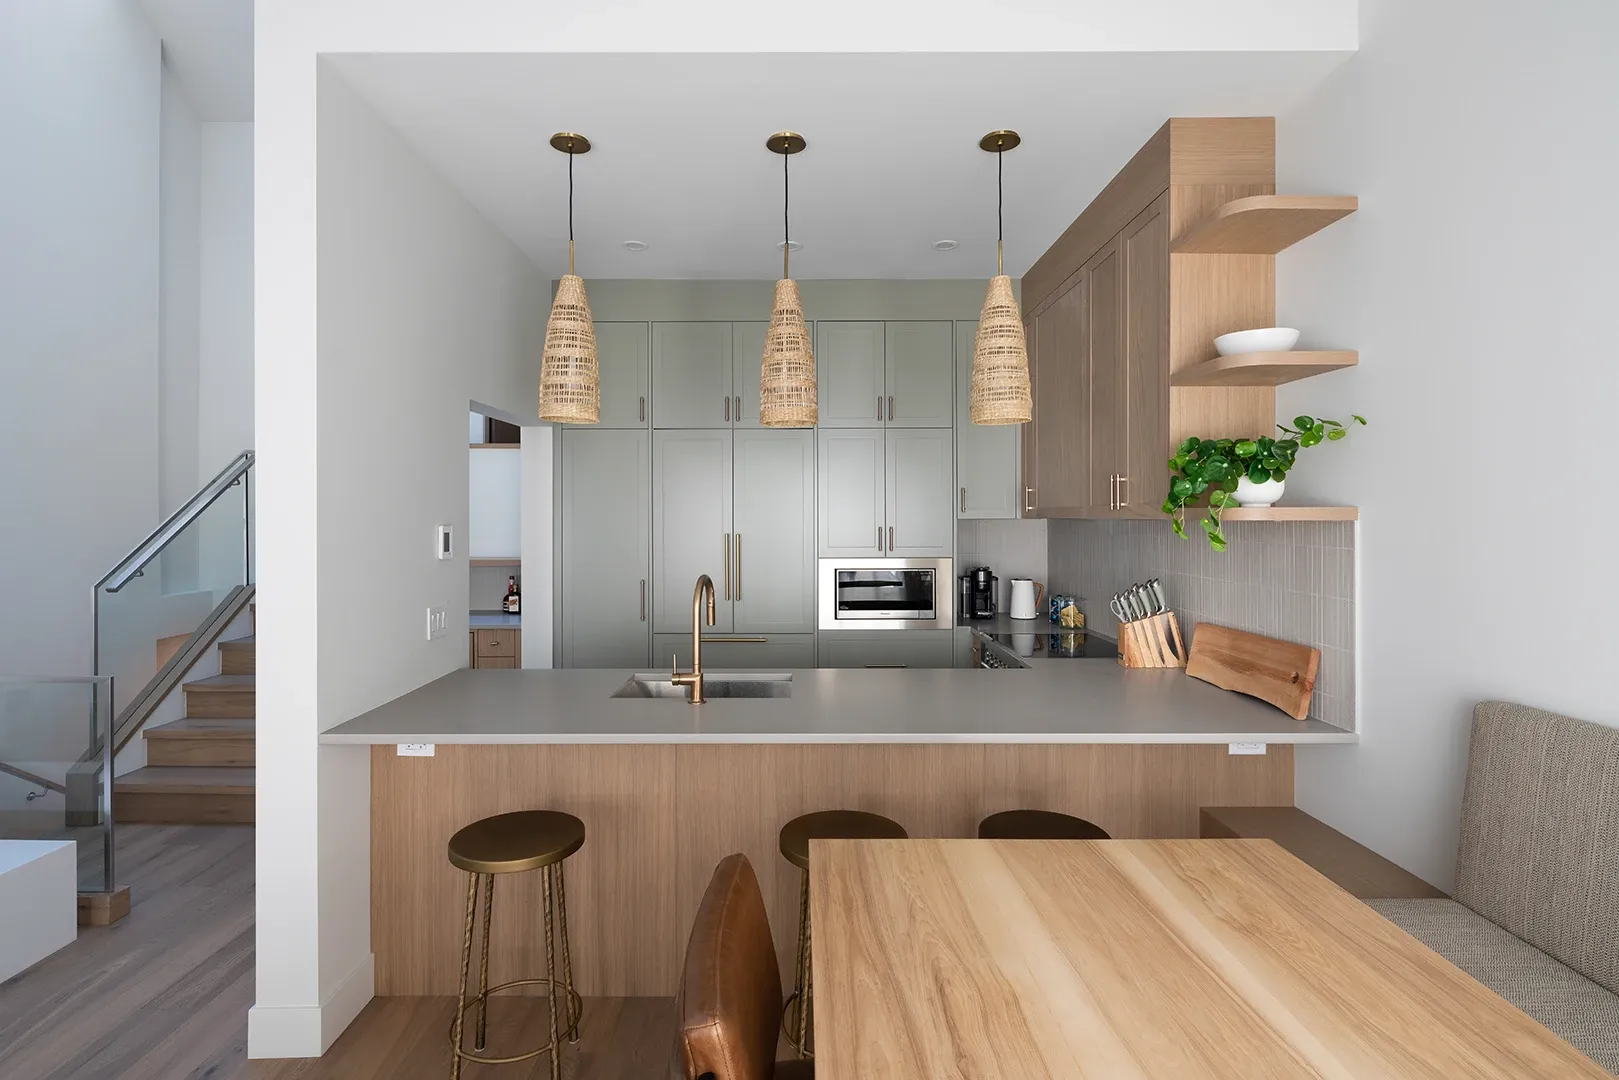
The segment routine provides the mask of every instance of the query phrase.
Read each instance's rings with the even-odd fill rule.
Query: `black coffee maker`
[[[993,619],[996,613],[997,578],[988,567],[975,567],[960,577],[961,607],[963,616],[970,619]]]

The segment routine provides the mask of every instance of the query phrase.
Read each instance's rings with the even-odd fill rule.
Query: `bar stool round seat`
[[[810,840],[817,839],[904,839],[909,835],[899,823],[879,814],[850,810],[826,810],[801,815],[790,820],[780,829],[779,844],[782,855],[801,870],[799,929],[793,989],[783,1006],[783,1029],[789,1044],[802,1058],[813,1058],[813,1029],[810,1021],[813,1005],[813,989],[811,977],[811,955],[812,947],[809,902]],[[784,1075],[778,1068],[777,1077]]]
[[[510,1064],[549,1054],[551,1080],[561,1080],[560,1050],[563,1039],[577,1044],[583,1000],[573,987],[563,861],[583,847],[586,827],[578,817],[557,811],[531,810],[501,814],[475,821],[454,833],[447,844],[448,861],[468,875],[457,1007],[450,1031],[451,1080],[459,1080],[465,1060],[487,1065]],[[496,876],[537,870],[542,873],[541,894],[545,971],[538,976],[489,985],[493,893]],[[492,1056],[486,1053],[489,998],[499,992],[534,986],[546,986],[549,1039],[543,1046],[510,1056]],[[482,895],[482,945],[475,994],[472,979],[474,933],[480,891]],[[464,1044],[463,1035],[470,1022],[473,1036],[471,1051]]]
[[[848,810],[827,810],[802,815],[791,820],[779,831],[780,852],[790,862],[807,872],[809,866],[809,842],[813,839],[904,839],[909,834],[896,822],[879,814]]]
[[[1110,840],[1110,835],[1096,824],[1081,818],[1057,812],[1039,810],[1021,809],[1001,812],[987,816],[978,825],[977,836],[981,839],[1097,840]]]
[[[581,849],[585,838],[585,824],[576,816],[556,811],[532,810],[506,813],[482,819],[458,830],[448,841],[448,860],[457,868],[475,874],[499,874],[531,871],[560,862]]]

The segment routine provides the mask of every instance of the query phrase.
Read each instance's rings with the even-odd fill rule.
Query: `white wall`
[[[467,404],[474,399],[516,415],[533,407],[548,285],[536,269],[433,171],[335,74],[321,65],[318,114],[316,364],[304,366],[313,383],[285,387],[271,364],[259,370],[260,429],[267,468],[260,498],[268,524],[292,493],[278,487],[296,466],[316,498],[300,515],[318,529],[263,528],[261,642],[297,643],[300,681],[292,694],[293,660],[282,650],[262,669],[259,738],[259,957],[257,994],[249,1031],[254,1053],[320,1053],[371,995],[369,939],[369,786],[366,748],[316,747],[316,733],[465,665],[468,601]],[[435,529],[446,522],[463,538],[457,559],[435,559]],[[450,633],[426,640],[427,607],[448,608]]]
[[[1404,0],[1362,0],[1362,46],[1311,102],[1278,122],[1278,190],[1357,194],[1360,211],[1278,258],[1278,317],[1304,330],[1307,344],[1360,349],[1358,369],[1281,388],[1279,413],[1366,414],[1372,423],[1335,447],[1310,452],[1288,490],[1362,506],[1360,603],[1363,742],[1357,747],[1300,749],[1297,784],[1298,804],[1443,888],[1451,885],[1471,704],[1488,697],[1517,700],[1610,724],[1619,720],[1611,679],[1619,504],[1600,487],[1619,387],[1611,324],[1619,267],[1612,254],[1616,232],[1603,195],[1619,167],[1619,7],[1606,2],[1552,5],[1500,0],[1466,6]]]
[[[201,133],[196,111],[179,78],[165,62],[162,72],[160,170],[160,381],[158,427],[160,466],[158,512],[166,516],[185,502],[198,488],[198,385],[201,278],[200,255]],[[197,588],[196,536],[188,535],[178,539],[161,561],[162,588],[169,593]]]
[[[429,325],[418,341],[388,324],[403,314],[431,321],[463,297],[453,276],[444,291],[423,296],[362,280],[341,283],[359,305],[387,306],[369,334],[353,333],[354,361],[336,361],[327,324],[328,235],[358,227],[328,215],[326,144],[340,111],[354,121],[358,140],[382,153],[358,117],[367,110],[317,100],[321,52],[380,51],[771,51],[788,41],[801,50],[982,50],[1000,43],[983,35],[983,4],[954,0],[928,5],[924,20],[914,4],[879,6],[849,0],[765,12],[745,0],[650,6],[617,0],[562,9],[513,0],[283,0],[255,12],[255,269],[256,412],[260,520],[289,524],[259,535],[258,1002],[250,1018],[249,1051],[255,1056],[294,1056],[321,1052],[370,996],[366,969],[368,798],[365,754],[316,744],[316,732],[455,665],[448,655],[410,637],[428,601],[465,611],[465,573],[455,584],[414,562],[431,551],[431,523],[465,516],[464,444],[459,415],[439,422],[442,383],[418,371],[422,350],[438,346],[435,363],[475,367],[462,341],[445,342]],[[1102,0],[1023,0],[1017,16],[1040,29],[1043,49],[1342,49],[1355,47],[1355,0],[1290,3],[1279,19],[1280,0],[1166,0],[1128,5]],[[416,186],[390,171],[368,190],[356,216],[371,221]],[[532,375],[518,401],[503,388],[461,389],[458,396],[532,415]],[[363,408],[379,408],[379,446],[326,426]],[[357,657],[327,635],[352,623],[375,638]],[[375,464],[397,448],[403,457],[397,473],[424,488],[401,491]],[[387,357],[360,355],[373,335],[407,350]],[[392,281],[411,268],[378,259],[362,264]],[[418,180],[419,165],[396,145],[385,155]],[[431,268],[445,257],[436,247],[412,248]],[[547,291],[542,282],[531,312],[543,321]],[[354,505],[333,505],[339,490],[355,495]],[[403,229],[398,245],[428,236]],[[376,522],[361,517],[361,507],[383,513]],[[317,140],[322,190],[317,198]]]
[[[0,503],[7,525],[0,542],[0,672],[87,674],[91,668],[90,586],[156,523],[159,499],[159,180],[161,69],[158,41],[135,7],[119,0],[61,0],[55,3],[0,4],[0,146],[7,147],[0,175],[0,437]]]

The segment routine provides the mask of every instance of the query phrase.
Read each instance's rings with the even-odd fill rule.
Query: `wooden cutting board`
[[[1320,660],[1320,651],[1314,648],[1207,623],[1200,623],[1196,628],[1186,669],[1187,674],[1224,689],[1252,696],[1274,705],[1299,721],[1307,718]]]

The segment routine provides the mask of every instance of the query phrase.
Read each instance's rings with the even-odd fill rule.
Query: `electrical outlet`
[[[406,757],[433,757],[435,753],[435,745],[426,743],[401,743],[396,745],[397,756]]]
[[[1267,744],[1260,742],[1234,742],[1228,744],[1228,755],[1265,755],[1267,751]]]
[[[427,640],[433,640],[445,635],[448,631],[447,609],[428,607],[427,612]]]

